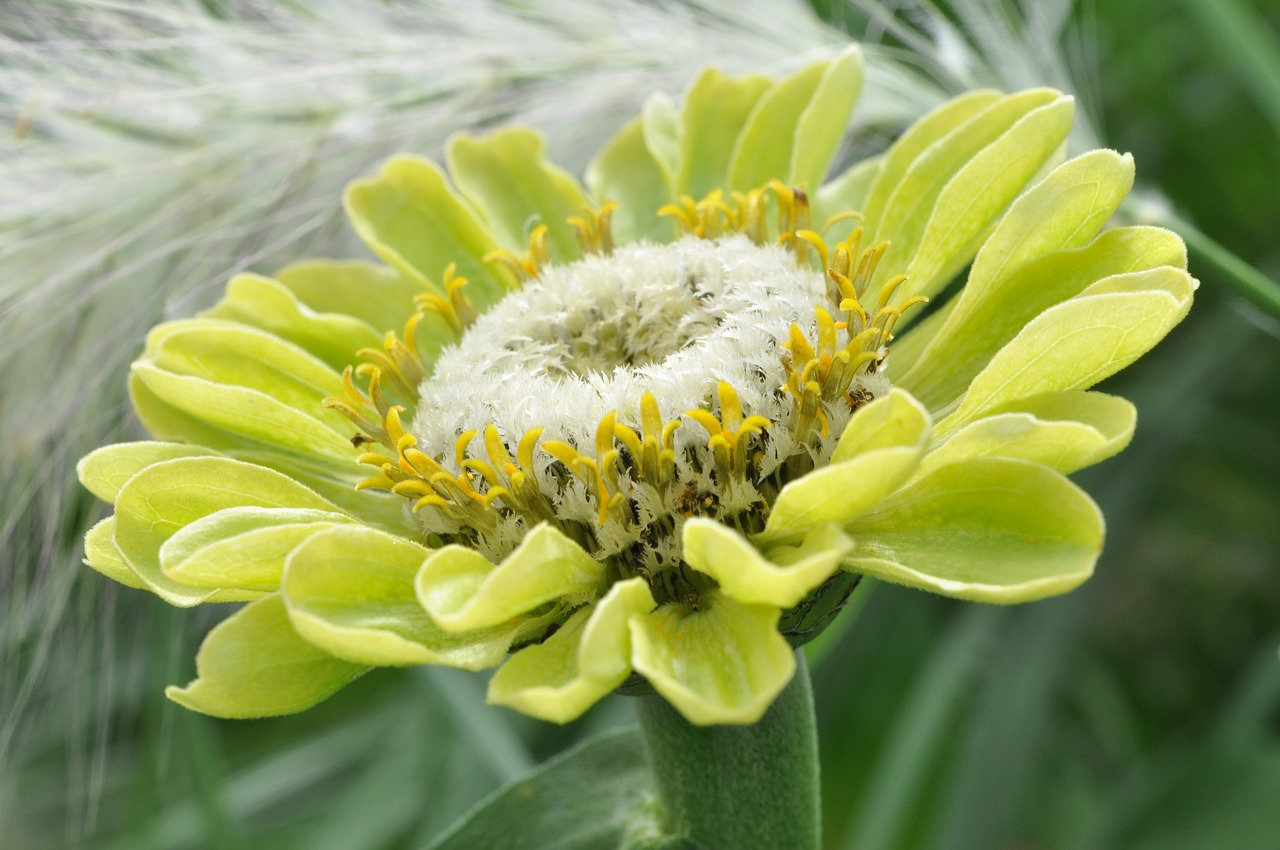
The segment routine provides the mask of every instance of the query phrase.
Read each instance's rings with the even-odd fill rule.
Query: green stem
[[[1226,288],[1243,298],[1274,319],[1280,320],[1280,284],[1272,280],[1194,226],[1190,221],[1177,214],[1162,199],[1149,200],[1134,196],[1122,209],[1122,216],[1130,223],[1157,225],[1172,230],[1181,236],[1187,245],[1192,274],[1204,269],[1213,284]]]
[[[793,679],[758,723],[750,726],[693,726],[660,696],[639,697],[636,710],[649,751],[667,829],[706,850],[818,850],[820,842],[819,775],[815,718],[809,675],[803,656],[797,653],[798,668]]]
[[[1197,264],[1210,270],[1216,281],[1224,284],[1274,318],[1280,320],[1280,285],[1273,281],[1186,221],[1174,215],[1168,225],[1181,235],[1186,243],[1191,257],[1193,270]]]

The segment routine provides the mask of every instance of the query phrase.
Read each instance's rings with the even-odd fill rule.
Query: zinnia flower
[[[1132,437],[1136,412],[1126,400],[1088,390],[1150,349],[1187,313],[1195,287],[1179,237],[1152,226],[1101,230],[1133,184],[1132,159],[1101,149],[1062,162],[1074,104],[1055,90],[975,91],[946,103],[907,130],[888,150],[825,181],[862,81],[855,50],[779,81],[703,72],[678,107],[659,95],[596,156],[585,185],[545,161],[540,136],[520,127],[450,142],[447,174],[426,160],[402,155],[348,190],[345,207],[360,237],[383,262],[310,262],[231,280],[223,301],[200,317],[155,327],[130,377],[137,417],[158,441],[107,446],[81,461],[82,482],[116,510],[87,535],[87,563],[107,576],[175,603],[248,602],[210,632],[197,658],[198,678],[168,695],[191,709],[225,717],[267,716],[306,709],[375,665],[441,664],[476,670],[499,665],[488,698],[541,718],[566,722],[615,689],[650,685],[694,724],[754,723],[794,674],[794,648],[824,628],[863,575],[960,598],[1011,604],[1065,592],[1089,578],[1104,538],[1100,511],[1065,475],[1117,453]]]

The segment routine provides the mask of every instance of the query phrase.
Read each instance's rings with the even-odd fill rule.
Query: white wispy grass
[[[172,651],[155,647],[145,596],[117,593],[79,565],[80,533],[101,510],[75,483],[74,462],[90,448],[137,432],[128,415],[123,376],[149,325],[208,305],[229,275],[245,269],[267,271],[303,256],[362,256],[338,211],[342,186],[394,150],[435,154],[450,132],[527,122],[546,132],[554,158],[573,170],[657,88],[676,94],[699,67],[712,62],[729,71],[784,72],[847,44],[849,36],[819,21],[802,0],[528,0],[274,1],[238,0],[52,0],[0,7],[0,435],[0,823],[16,824],[27,775],[19,768],[37,755],[67,758],[65,832],[71,844],[93,829],[94,803],[106,767],[109,706],[159,697],[136,694],[146,665]],[[1027,14],[1000,0],[958,0],[952,20],[927,3],[901,8],[853,0],[869,20],[871,40],[887,33],[899,46],[868,49],[868,82],[854,122],[869,129],[898,126],[962,87],[1049,84],[1072,88],[1071,64],[1062,49],[1070,2],[1030,2]],[[134,646],[154,645],[148,652],[121,651],[115,640]]]

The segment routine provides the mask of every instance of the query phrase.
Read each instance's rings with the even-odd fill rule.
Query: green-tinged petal
[[[628,621],[633,614],[648,614],[656,605],[644,579],[635,578],[613,585],[603,599],[576,612],[548,639],[520,650],[496,672],[489,685],[487,701],[516,709],[526,714],[556,723],[565,723],[578,717],[592,705],[620,685],[631,672],[631,636]]]
[[[423,286],[437,290],[444,271],[450,263],[456,263],[458,274],[468,279],[466,294],[481,311],[496,302],[507,291],[503,279],[481,261],[483,257],[500,246],[490,232],[482,225],[467,203],[454,194],[441,170],[433,163],[416,157],[400,155],[387,160],[375,178],[353,182],[343,200],[354,229],[369,248],[383,260]]]
[[[1001,93],[990,90],[974,90],[947,101],[915,122],[897,139],[883,156],[879,167],[861,208],[872,234],[877,223],[881,221],[890,199],[915,163],[927,151],[978,114],[1001,99]]]
[[[415,575],[431,551],[413,542],[364,527],[346,525],[315,534],[294,550],[288,558],[282,590],[293,625],[304,638],[336,656],[355,662],[384,666],[432,663],[475,670],[494,666],[504,658],[517,631],[512,626],[458,634],[447,632],[436,625],[419,604],[414,587]]]
[[[136,372],[131,372],[128,379],[128,390],[132,407],[138,419],[150,434],[162,440],[172,440],[209,448],[209,454],[231,450],[261,450],[265,447],[248,438],[214,426],[171,404],[151,389]]]
[[[974,379],[958,408],[936,426],[942,436],[994,409],[1022,397],[1060,390],[1085,389],[1127,366],[1159,342],[1190,310],[1196,281],[1181,269],[1165,267],[1111,278],[1107,286],[1121,290],[1083,294],[1043,312],[1003,347]]]
[[[631,616],[632,664],[689,722],[698,725],[725,724],[751,724],[758,720],[795,673],[795,658],[790,646],[777,630],[780,611],[776,606],[740,603],[713,590],[704,595],[697,611],[679,603],[667,604],[650,613]]]
[[[940,157],[933,170],[927,169],[917,179],[938,181],[925,189],[918,200],[931,204],[931,213],[902,221],[896,231],[881,231],[879,236],[893,240],[882,261],[885,277],[902,270],[908,278],[895,297],[899,300],[918,295],[932,296],[970,261],[992,223],[1023,191],[1026,186],[1059,151],[1071,128],[1075,101],[1052,92],[1030,93],[1022,102],[1017,95],[1008,98],[1019,106],[1006,112],[996,107],[988,112],[1003,113],[991,126],[1000,127],[1005,116],[1018,114],[1027,105],[1036,104],[1002,134],[961,160],[959,169],[944,177],[957,162],[950,157]],[[916,226],[921,220],[926,222],[917,239]],[[918,214],[929,208],[919,205],[914,208]],[[975,135],[985,135],[986,126]],[[969,154],[964,144],[959,149]]]
[[[676,184],[678,193],[700,198],[714,189],[724,187],[731,159],[738,137],[756,104],[773,83],[770,78],[760,75],[729,77],[710,67],[696,78],[684,96],[680,122],[680,166]]]
[[[180,529],[164,542],[159,551],[160,566],[164,574],[175,581],[193,587],[242,589],[267,593],[279,588],[286,558],[294,548],[316,532],[349,522],[350,518],[342,514],[311,509],[287,508],[234,507],[224,509],[194,521]]]
[[[414,310],[414,296],[435,290],[418,279],[387,266],[363,261],[310,260],[289,265],[276,272],[275,279],[291,291],[304,304],[316,313],[348,315],[365,323],[381,333],[402,328],[406,319]]]
[[[522,255],[527,249],[529,230],[538,224],[547,225],[549,247],[554,261],[565,262],[581,257],[581,249],[574,230],[566,220],[571,216],[581,216],[588,203],[582,189],[571,175],[547,162],[544,155],[545,141],[538,131],[523,127],[509,127],[479,138],[463,134],[453,136],[446,148],[447,165],[461,193],[479,209],[502,247]]]
[[[1150,227],[1126,227],[1106,231],[1085,247],[1051,252],[1026,263],[997,282],[970,292],[971,283],[949,305],[944,318],[941,311],[917,327],[895,342],[887,365],[896,385],[904,387],[934,409],[940,409],[959,397],[980,369],[1031,320],[1054,305],[1075,296],[1102,278],[1168,266],[1186,268],[1186,249],[1181,239],[1171,231]]]
[[[208,445],[218,448],[252,448],[255,443],[349,467],[352,459],[348,439],[352,425],[343,417],[322,407],[324,397],[343,394],[341,379],[337,372],[298,347],[268,333],[232,322],[203,319],[164,324],[149,333],[145,355],[133,364],[131,376],[146,387],[154,403],[140,402],[137,410],[147,428],[159,436],[187,439],[205,436],[180,427],[174,434],[166,406],[204,423],[216,431]],[[216,439],[217,431],[240,437],[244,441]],[[154,426],[149,417],[158,412]]]
[[[1018,400],[1002,408],[999,412],[977,420],[960,429],[944,443],[927,454],[916,472],[916,477],[923,477],[941,466],[968,458],[991,456],[1016,458],[1036,462],[1067,474],[1099,462],[1121,451],[1130,442],[1136,422],[1136,408],[1125,399],[1100,393],[1083,391],[1065,391],[1044,394]]]
[[[218,437],[209,438],[219,448],[248,448],[255,443],[304,456],[310,456],[347,466],[352,462],[351,442],[335,429],[264,392],[171,373],[145,363],[134,363],[132,374],[160,403],[233,438],[214,442]],[[144,401],[135,405],[139,418],[147,429],[158,436],[190,438],[190,429],[174,429],[166,411],[153,418],[151,414],[156,408]],[[318,409],[321,396],[316,401]]]
[[[966,294],[971,301],[980,301],[995,286],[1024,264],[1046,253],[1085,246],[1095,237],[1132,188],[1134,173],[1133,157],[1108,150],[1093,150],[1058,166],[1043,180],[1015,201],[976,256],[966,286]]]
[[[846,131],[850,117],[863,85],[863,65],[861,51],[856,45],[848,48],[836,59],[828,64],[819,84],[798,122],[790,165],[790,183],[810,191],[816,190],[823,182]]]
[[[199,446],[151,441],[142,441],[109,445],[98,449],[83,457],[77,464],[76,471],[81,484],[98,498],[113,504],[120,490],[131,477],[152,464],[183,457],[208,456],[218,454],[212,450]]]
[[[283,601],[275,594],[251,603],[215,627],[207,636],[196,657],[197,678],[182,689],[173,685],[166,689],[166,696],[188,709],[222,718],[253,718],[289,714],[302,711],[322,701],[366,671],[367,667],[336,659],[301,638],[290,625]]]
[[[859,408],[850,419],[842,433],[833,452],[831,462],[840,463],[877,449],[922,446],[929,440],[930,418],[927,410],[908,393],[895,387],[885,395]]]
[[[929,416],[907,393],[895,390],[856,411],[843,433],[831,463],[787,484],[778,495],[763,531],[755,539],[762,544],[796,543],[809,531],[831,525],[843,526],[872,508],[908,480],[924,453],[929,437]]]
[[[171,373],[202,378],[209,381],[254,389],[301,409],[306,409],[328,395],[340,395],[343,389],[339,373],[301,348],[273,334],[235,322],[207,319],[193,319],[167,323],[152,330],[148,337],[147,350],[139,361]]]
[[[160,550],[164,543],[180,529],[204,517],[231,507],[299,508],[341,513],[335,506],[283,474],[261,467],[222,457],[196,457],[171,460],[151,465],[130,478],[116,498],[114,542],[121,556],[149,588],[173,605],[188,606],[207,601],[241,600],[258,594],[233,589],[215,590],[186,586],[167,577],[160,568]]]
[[[675,234],[675,225],[670,218],[658,216],[657,210],[671,199],[670,175],[647,146],[642,119],[636,118],[623,127],[601,150],[587,167],[585,178],[587,186],[598,203],[615,202],[620,205],[612,216],[611,225],[616,243],[624,244],[644,239],[660,243],[671,241]]]
[[[225,296],[216,306],[200,315],[205,318],[228,320],[259,328],[299,347],[339,372],[355,360],[355,352],[362,348],[381,348],[383,334],[362,320],[339,313],[318,313],[300,302],[293,292],[279,282],[258,275],[242,274],[233,278],[228,284]]]
[[[1064,163],[1015,201],[978,253],[966,283],[944,326],[929,335],[929,345],[919,356],[924,369],[939,363],[968,362],[973,356],[956,349],[967,345],[974,349],[995,338],[984,351],[993,352],[1029,320],[1053,304],[1078,293],[1089,282],[1080,275],[1102,266],[1092,278],[1135,270],[1135,262],[1145,268],[1168,264],[1185,251],[1177,237],[1155,228],[1125,228],[1093,239],[1127,194],[1133,183],[1133,158],[1105,150],[1095,150]],[[895,372],[908,382],[915,379],[895,346]]]
[[[115,524],[115,517],[108,517],[94,525],[85,536],[85,564],[106,577],[126,586],[137,589],[143,589],[147,587],[120,555],[114,544]]]
[[[849,211],[861,211],[865,205],[872,182],[876,179],[883,161],[883,156],[876,156],[856,163],[828,183],[820,187],[811,197],[813,223],[820,227],[831,217],[839,213]],[[846,234],[836,229],[835,234],[841,237]]]
[[[676,200],[675,189],[680,169],[681,143],[680,112],[674,101],[663,92],[658,91],[648,96],[642,108],[641,117],[644,143],[664,176],[670,200]]]
[[[849,526],[857,548],[845,561],[846,568],[878,578],[957,598],[1000,603],[1025,602],[1070,591],[1090,576],[1103,542],[1103,517],[1089,496],[1057,472],[1035,463],[1005,458],[975,458],[944,466],[902,490],[875,512]]]
[[[745,537],[736,531],[712,520],[694,518],[686,521],[683,530],[682,558],[691,566],[717,580],[720,592],[740,602],[770,605],[785,609],[795,606],[811,591],[837,571],[840,559],[853,548],[853,542],[834,525],[810,530],[799,546],[781,546],[771,549],[766,557]]]
[[[773,178],[807,189],[815,189],[821,182],[845,130],[849,115],[861,87],[861,66],[859,50],[852,48],[837,59],[813,63],[768,89],[756,103],[738,137],[728,167],[728,189],[746,191],[763,185]]]
[[[418,599],[438,624],[449,631],[464,631],[501,625],[546,603],[561,599],[568,604],[578,604],[596,599],[605,586],[604,565],[555,528],[544,524],[527,533],[518,548],[496,566],[474,550],[458,545],[447,546],[431,554],[423,564],[416,581]]]

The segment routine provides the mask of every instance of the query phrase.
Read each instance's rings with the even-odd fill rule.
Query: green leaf
[[[933,409],[941,409],[960,396],[980,369],[1030,321],[1051,307],[1077,295],[1101,278],[1167,266],[1186,268],[1186,250],[1180,238],[1170,231],[1148,227],[1125,227],[1107,231],[1083,248],[1055,251],[1030,261],[1000,280],[970,293],[968,285],[950,305],[944,320],[933,325],[928,321],[907,333],[905,341],[895,341],[887,366],[896,385],[909,390]]]
[[[84,544],[85,552],[84,563],[106,577],[126,586],[137,589],[146,589],[146,586],[120,555],[114,544],[115,518],[109,517],[97,523],[86,533]]]
[[[771,605],[784,609],[791,608],[838,570],[840,559],[853,548],[853,543],[835,526],[819,527],[809,532],[799,546],[781,546],[771,549],[766,558],[746,537],[716,521],[692,517],[683,526],[682,557],[693,568],[717,580],[720,592],[740,602]]]
[[[715,188],[724,188],[731,159],[738,137],[756,104],[774,82],[763,75],[752,75],[736,78],[727,76],[714,68],[708,68],[695,79],[685,95],[680,120],[680,166],[676,183],[677,193],[701,198]]]
[[[246,591],[198,589],[171,580],[160,568],[160,547],[181,528],[218,511],[234,507],[299,508],[341,513],[336,507],[288,477],[268,469],[227,458],[215,457],[195,457],[171,460],[151,465],[130,478],[117,497],[114,541],[121,556],[148,587],[172,604],[186,607],[206,601],[243,600]]]
[[[644,744],[636,728],[628,728],[599,736],[543,763],[527,776],[508,785],[480,804],[429,846],[428,850],[477,850],[512,847],[515,835],[520,850],[590,850],[637,846],[627,839],[656,835],[653,781]]]
[[[1167,266],[1104,279],[1085,290],[1081,295],[1053,307],[1036,317],[996,354],[971,383],[959,407],[936,426],[937,433],[943,436],[990,410],[1026,396],[1061,390],[1085,389],[1125,367],[1156,345],[1189,311],[1196,283],[1185,271]]]
[[[551,722],[564,723],[577,718],[595,703],[623,683],[631,672],[631,639],[628,622],[631,615],[647,613],[656,606],[645,579],[638,577],[614,584],[600,602],[580,608],[547,639],[518,651],[498,670],[490,681],[487,700]]]
[[[106,502],[113,503],[120,490],[133,475],[152,464],[183,457],[215,455],[213,451],[200,446],[150,441],[113,444],[100,448],[81,458],[76,467],[78,477],[83,486],[98,498]]]
[[[567,222],[568,217],[582,215],[588,203],[581,188],[572,176],[547,162],[544,155],[545,141],[537,131],[522,127],[507,127],[481,138],[460,134],[453,136],[445,149],[448,167],[462,194],[480,210],[499,243],[519,256],[526,252],[529,232],[535,224],[545,224],[548,228],[548,246],[555,262],[567,262],[582,256],[575,230]]]
[[[636,118],[623,127],[600,151],[587,167],[585,179],[596,201],[601,204],[610,201],[620,204],[610,220],[616,243],[624,244],[645,239],[660,243],[670,242],[675,236],[675,225],[669,218],[657,216],[657,210],[671,200],[670,175],[647,146],[642,118]]]
[[[304,304],[316,313],[347,315],[363,322],[381,333],[402,328],[406,320],[414,311],[414,297],[437,289],[426,285],[418,278],[380,264],[361,261],[309,260],[288,265],[276,272],[275,279],[292,292]]]
[[[300,712],[327,698],[368,669],[336,659],[299,637],[289,623],[283,601],[275,594],[250,603],[215,627],[205,639],[196,657],[197,678],[183,688],[169,686],[165,695],[188,709],[222,718],[255,718]]]
[[[291,552],[286,564],[282,591],[294,628],[306,639],[335,656],[355,662],[374,665],[438,664],[476,670],[496,665],[505,657],[516,631],[510,626],[458,634],[444,631],[432,621],[417,600],[413,580],[430,550],[413,542],[361,526],[335,527],[314,535]]]
[[[604,565],[551,525],[542,524],[530,531],[516,549],[496,566],[474,550],[458,545],[447,546],[432,553],[423,564],[416,580],[418,598],[436,622],[449,631],[464,631],[495,626],[555,600],[578,604],[596,599],[605,586]]]
[[[1128,445],[1136,424],[1136,408],[1124,399],[1095,392],[1063,391],[1022,398],[1003,407],[1000,411],[970,423],[927,454],[916,472],[916,478],[924,476],[941,466],[967,458],[993,456],[1015,458],[1040,463],[1066,475],[1113,456]]]
[[[793,676],[796,664],[792,649],[776,628],[781,612],[776,606],[743,604],[713,590],[703,595],[696,610],[682,603],[669,603],[648,614],[632,616],[630,624],[633,646],[632,665],[693,725],[756,723]]]
[[[829,465],[815,470],[787,484],[778,495],[763,531],[755,539],[763,545],[798,542],[806,532],[831,525],[843,526],[872,508],[908,480],[923,454],[928,440],[930,425],[928,413],[904,391],[893,389],[890,393],[857,410],[843,432]]]
[[[343,197],[348,216],[358,235],[375,254],[423,287],[439,291],[439,282],[447,265],[456,262],[458,273],[469,281],[466,293],[481,312],[506,294],[505,282],[481,261],[483,257],[500,246],[490,232],[482,225],[468,205],[451,190],[441,169],[425,159],[401,155],[388,160],[375,178],[353,182]]]
[[[1067,592],[1089,578],[1103,542],[1102,514],[1086,494],[1060,474],[1037,464],[1005,458],[974,458],[944,466],[900,491],[875,511],[848,527],[857,545],[845,562],[847,568],[873,577],[953,597],[996,603],[1023,602]]]
[[[837,59],[813,63],[768,89],[756,103],[738,137],[729,162],[726,188],[739,191],[754,189],[775,178],[811,191],[819,186],[843,135],[851,111],[861,86],[861,63],[858,48],[851,48]]]
[[[339,313],[318,313],[300,302],[292,291],[279,282],[258,275],[240,274],[230,280],[223,299],[211,309],[200,314],[205,318],[228,320],[258,328],[297,346],[339,372],[347,365],[356,362],[356,352],[363,348],[382,348],[382,336],[378,330],[359,319]]]
[[[193,587],[230,588],[268,593],[279,589],[286,558],[295,546],[317,532],[352,520],[343,514],[311,509],[246,507],[227,508],[194,521],[180,529],[161,545],[159,557],[162,572],[176,582]]]

